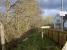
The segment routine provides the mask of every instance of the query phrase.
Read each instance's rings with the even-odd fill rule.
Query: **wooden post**
[[[5,50],[5,39],[4,28],[3,24],[0,22],[0,27],[1,39],[2,50]]]
[[[43,40],[43,36],[44,32],[42,30],[42,38]]]

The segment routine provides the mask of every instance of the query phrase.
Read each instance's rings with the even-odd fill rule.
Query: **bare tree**
[[[22,36],[24,32],[26,32],[31,29],[31,26],[40,27],[42,25],[41,20],[40,12],[37,1],[35,0],[20,0],[16,1],[14,5],[10,5],[10,4],[9,0],[7,0],[6,4],[7,3],[6,5],[7,9],[7,11],[5,15],[2,15],[1,19],[0,20],[4,23],[5,33],[5,37],[7,41],[8,42],[16,38],[20,38],[20,36]],[[14,10],[13,15],[11,15],[10,9],[13,8]]]

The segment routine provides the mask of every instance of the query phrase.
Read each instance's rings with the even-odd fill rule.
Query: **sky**
[[[5,14],[7,12],[6,5],[5,7],[6,3],[6,0],[0,0],[0,13]],[[11,5],[12,5],[18,0],[9,0]],[[11,13],[13,9],[10,9]]]
[[[42,12],[42,16],[54,16],[60,11],[61,7],[61,0],[39,0],[39,2]],[[63,1],[64,5],[64,11],[67,10],[67,0],[63,0],[64,2]]]
[[[40,8],[42,12],[41,16],[42,15],[43,16],[54,16],[60,11],[61,7],[61,0],[38,0],[39,2]],[[0,0],[0,12],[2,13],[6,13],[6,9],[5,2],[7,0]],[[67,10],[67,0],[63,0],[64,2],[64,10]],[[12,5],[18,0],[10,0],[10,4]]]

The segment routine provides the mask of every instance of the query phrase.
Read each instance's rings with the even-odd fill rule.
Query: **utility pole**
[[[61,23],[62,21],[61,26],[62,31],[63,31],[63,27],[64,23],[63,24],[64,20],[63,22],[63,16],[61,16]],[[63,0],[61,0],[61,13],[63,10]]]
[[[61,11],[63,11],[63,0],[61,0]]]

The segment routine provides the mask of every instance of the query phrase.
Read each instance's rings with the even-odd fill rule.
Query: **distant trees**
[[[54,19],[54,17],[50,16],[44,16],[44,17],[43,21],[44,25],[53,25]]]

